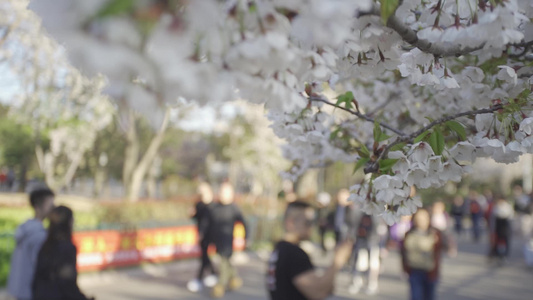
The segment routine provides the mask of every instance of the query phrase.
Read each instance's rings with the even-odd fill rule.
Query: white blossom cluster
[[[176,1],[178,6],[170,9],[150,1],[137,2],[126,12],[98,17],[109,0],[35,0],[29,6],[40,15],[47,30],[66,47],[73,63],[90,75],[101,71],[109,81],[107,89],[111,95],[124,98],[147,114],[158,110],[162,103],[172,103],[179,97],[203,103],[217,103],[242,98],[254,103],[265,103],[274,132],[287,142],[282,151],[294,164],[286,175],[293,179],[310,167],[320,166],[329,161],[355,162],[361,158],[350,145],[341,145],[330,135],[341,127],[357,145],[366,145],[373,153],[373,119],[388,124],[381,128],[390,138],[377,144],[385,148],[397,138],[407,142],[403,150],[390,152],[385,156],[374,155],[373,159],[398,159],[391,172],[375,173],[370,181],[352,188],[354,197],[365,202],[366,211],[382,214],[390,223],[400,216],[413,212],[419,204],[407,191],[413,186],[420,188],[437,187],[449,180],[459,181],[476,157],[488,156],[505,163],[516,161],[519,155],[532,152],[531,123],[531,89],[533,70],[530,63],[533,37],[533,2],[529,0],[505,0],[483,1],[403,0],[385,26],[379,6],[388,5],[393,1],[336,0]],[[463,115],[455,119],[465,129],[466,137],[461,139],[444,127],[430,127],[428,131],[443,130],[444,144],[442,153],[437,156],[426,140],[415,143],[410,135],[444,117],[490,108],[501,104],[500,109]],[[307,97],[327,99],[326,92],[340,95],[350,90],[354,97],[351,111],[367,118],[350,115],[339,117],[340,109],[325,110]],[[151,21],[151,30],[138,29]],[[312,84],[317,87],[309,94],[305,88]]]
[[[315,105],[299,113],[287,113],[272,111],[267,115],[272,122],[271,127],[276,135],[285,140],[286,144],[282,146],[284,157],[294,162],[294,164],[287,172],[283,172],[282,176],[287,179],[294,181],[300,176],[309,168],[322,166],[328,162],[333,161],[341,161],[347,163],[354,162],[357,157],[330,143],[330,128],[333,121],[331,115],[317,109]]]
[[[98,131],[106,127],[112,120],[114,110],[107,96],[101,93],[107,82],[103,76],[88,78],[71,65],[63,48],[53,39],[46,34],[41,25],[40,18],[26,8],[29,1],[20,0],[0,1],[0,30],[2,37],[0,44],[0,61],[5,61],[20,85],[12,99],[8,99],[11,106],[10,113],[19,121],[29,125],[33,128],[35,136],[41,136],[46,131],[50,140],[50,150],[42,153],[42,157],[38,157],[39,166],[46,176],[47,183],[54,187],[62,187],[56,185],[58,162],[67,162],[68,168],[62,172],[74,177],[74,172],[80,164],[86,151],[92,147]]]

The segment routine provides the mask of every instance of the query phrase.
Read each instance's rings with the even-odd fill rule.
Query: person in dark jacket
[[[245,222],[241,210],[234,203],[234,190],[230,183],[225,182],[221,185],[220,190],[219,202],[209,213],[209,229],[213,234],[213,240],[215,244],[217,253],[221,259],[219,271],[219,281],[214,287],[211,294],[216,298],[222,297],[225,293],[227,287],[232,290],[238,289],[242,284],[242,279],[238,277],[236,270],[231,264],[230,259],[233,253],[234,226],[236,222],[242,223],[245,228],[246,235],[248,235]]]
[[[197,292],[201,290],[203,285],[210,287],[213,287],[216,283],[216,273],[213,265],[209,257],[208,252],[209,245],[212,243],[212,234],[209,229],[209,211],[213,209],[215,205],[213,201],[213,193],[210,185],[204,182],[198,186],[198,192],[200,196],[200,200],[196,203],[194,211],[191,217],[196,221],[198,230],[199,242],[201,251],[201,255],[200,259],[201,263],[196,280],[188,281],[187,288],[192,292]],[[207,271],[212,274],[204,278],[204,274]]]
[[[465,205],[466,205],[463,197],[459,195],[457,195],[453,200],[450,213],[452,216],[454,220],[454,229],[457,236],[461,236],[463,229],[463,219],[466,212],[466,210]]]
[[[50,223],[48,231],[48,235],[38,255],[37,264],[33,281],[33,300],[93,300],[94,298],[86,297],[80,290],[77,284],[77,279],[76,258],[77,250],[72,241],[73,215],[72,210],[64,206],[58,206],[51,211],[49,218]]]

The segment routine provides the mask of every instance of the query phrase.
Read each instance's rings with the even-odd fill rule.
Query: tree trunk
[[[154,158],[149,171],[148,171],[146,183],[146,187],[148,196],[151,199],[156,199],[157,197],[157,176],[158,178],[160,171],[161,159],[157,154],[155,158]]]
[[[129,189],[127,189],[127,198],[130,202],[134,202],[138,200],[139,195],[141,188],[141,186],[149,167],[152,163],[157,154],[163,140],[166,130],[168,126],[170,115],[170,109],[167,109],[162,123],[158,131],[154,137],[153,137],[147,150],[144,154],[140,162],[137,164],[132,173],[130,185],[125,187]]]
[[[27,171],[27,167],[26,164],[22,164],[21,166],[19,180],[20,184],[19,185],[18,191],[24,193],[26,189],[27,180],[26,175]]]
[[[127,194],[131,188],[132,180],[132,175],[139,158],[140,147],[137,133],[135,115],[132,109],[128,109],[128,121],[126,133],[126,139],[127,145],[125,149],[125,153],[123,171],[123,184]]]
[[[46,168],[44,160],[44,152],[40,144],[41,143],[38,143],[35,148],[36,155],[38,164],[40,171],[44,173]]]
[[[43,170],[45,177],[45,181],[48,187],[52,189],[57,191],[58,184],[56,181],[54,174],[55,161],[55,157],[50,153],[45,153],[47,154],[43,154]]]
[[[83,151],[80,152],[82,153],[78,153],[75,155],[62,179],[58,180],[61,184],[62,185],[60,188],[66,187],[69,189],[75,174],[83,158]]]
[[[94,179],[93,193],[93,197],[98,198],[102,197],[102,193],[104,185],[106,178],[106,176],[104,168],[100,166],[98,166],[95,172]]]

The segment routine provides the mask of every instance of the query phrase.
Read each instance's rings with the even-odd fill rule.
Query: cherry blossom
[[[448,1],[399,0],[391,15],[381,15],[380,6],[390,5],[391,1],[307,0],[214,1],[176,1],[178,7],[162,7],[149,1],[134,7],[133,11],[103,17],[98,14],[108,1],[56,0],[34,0],[30,6],[42,19],[44,28],[65,47],[72,63],[86,74],[104,73],[109,83],[105,89],[113,98],[134,94],[127,98],[156,122],[160,115],[152,113],[181,97],[202,105],[214,105],[237,99],[264,104],[274,133],[285,141],[281,152],[294,164],[282,175],[294,181],[309,168],[322,167],[334,162],[362,163],[360,170],[367,173],[366,181],[353,186],[351,199],[361,204],[362,210],[380,215],[389,223],[416,210],[420,200],[406,192],[413,186],[420,188],[439,187],[450,181],[460,181],[477,157],[490,157],[501,163],[515,162],[521,154],[533,152],[532,124],[533,112],[531,89],[533,73],[530,63],[533,34],[533,3],[528,0],[482,1],[470,0]],[[141,32],[136,25],[146,15],[152,16],[150,30]],[[18,2],[17,9],[33,16],[24,2]],[[31,44],[31,35],[21,38],[22,45]],[[14,20],[6,19],[0,26],[10,26]],[[3,53],[9,52],[9,48],[1,47]]]

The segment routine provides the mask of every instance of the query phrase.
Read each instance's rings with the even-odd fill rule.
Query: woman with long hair
[[[73,213],[70,208],[63,206],[58,206],[52,210],[49,216],[50,225],[49,223],[48,235],[38,255],[37,264],[33,284],[33,300],[82,300],[95,299],[86,297],[80,290],[77,284],[76,255],[77,251],[75,246],[72,242]]]

